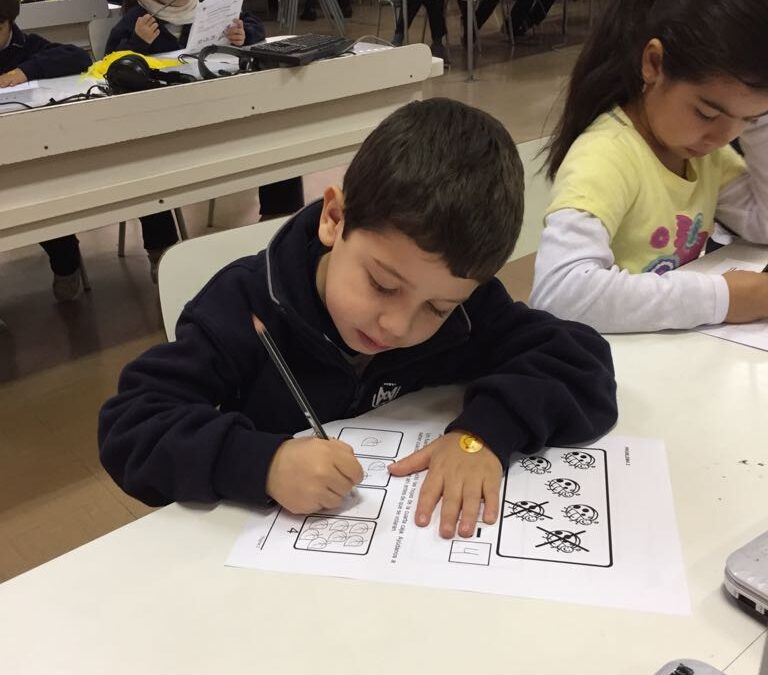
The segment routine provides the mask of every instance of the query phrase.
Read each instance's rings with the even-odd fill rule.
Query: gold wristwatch
[[[465,433],[460,436],[459,445],[464,452],[472,454],[477,453],[485,447],[482,440],[470,434]]]

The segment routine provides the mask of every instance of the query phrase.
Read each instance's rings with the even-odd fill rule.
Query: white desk
[[[39,34],[52,42],[75,44],[87,49],[90,47],[88,29],[89,22],[95,19],[102,19],[119,12],[119,7],[109,6],[107,0],[45,0],[40,2],[22,2],[17,23],[22,30]]]
[[[424,81],[442,73],[442,61],[433,58],[426,45],[411,46],[316,62],[299,69],[278,69],[30,111],[8,113],[2,117],[4,145],[0,158],[0,251],[252,188],[272,182],[348,163],[365,137],[392,111],[411,100],[421,99]],[[45,81],[43,90],[79,86],[81,90],[93,82],[63,77],[61,82]]]
[[[722,668],[736,659],[762,634],[766,627],[736,606],[722,589],[723,567],[728,553],[768,528],[768,469],[757,465],[767,460],[768,361],[764,353],[693,332],[612,337],[619,387],[620,418],[616,433],[665,438],[693,610],[692,617],[656,615],[478,594],[227,568],[223,563],[246,518],[246,512],[229,504],[211,508],[172,505],[0,586],[0,661],[4,672],[20,675],[125,675],[293,673],[391,675],[395,673],[518,673],[544,675],[650,675],[673,658],[696,658]]]

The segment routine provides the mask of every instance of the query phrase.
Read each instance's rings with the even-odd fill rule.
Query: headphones
[[[219,77],[247,72],[259,71],[264,69],[263,64],[260,63],[258,55],[247,49],[242,49],[237,47],[222,45],[209,45],[200,50],[197,56],[200,75],[205,79],[214,79]],[[239,70],[236,72],[229,72],[222,70],[217,73],[210,70],[205,63],[205,59],[210,55],[216,53],[223,53],[238,57],[238,62]]]
[[[151,68],[147,62],[139,55],[130,54],[121,57],[110,64],[104,76],[112,92],[117,94],[161,88],[173,85],[198,81],[194,76],[174,71],[164,71]]]

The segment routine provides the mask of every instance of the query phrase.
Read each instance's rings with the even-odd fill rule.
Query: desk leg
[[[474,0],[467,0],[466,4],[467,10],[466,23],[467,27],[467,57],[468,79],[470,81],[474,80],[474,39],[475,13]]]
[[[409,36],[408,13],[408,0],[402,0],[402,9],[401,9],[403,17],[403,45],[409,44]]]

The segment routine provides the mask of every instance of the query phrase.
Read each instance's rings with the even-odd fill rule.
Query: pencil
[[[169,2],[164,3],[162,7],[155,11],[155,12],[150,14],[150,15],[153,19],[154,17],[165,9],[173,5],[174,5],[177,0],[169,0]]]
[[[283,379],[306,418],[318,438],[330,440],[293,374],[270,335],[265,326],[258,317],[252,314],[252,319],[255,330]]]

